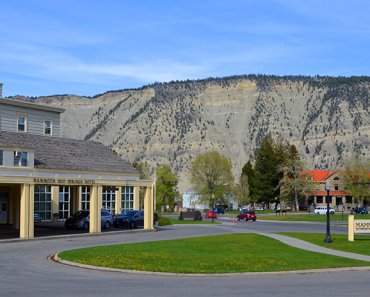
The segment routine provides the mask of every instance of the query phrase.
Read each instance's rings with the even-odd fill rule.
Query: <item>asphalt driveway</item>
[[[146,296],[216,296],[308,296],[368,296],[370,289],[370,271],[352,271],[291,274],[266,274],[243,276],[209,276],[205,277],[191,276],[165,276],[96,271],[62,265],[49,260],[48,256],[64,250],[82,247],[120,243],[138,242],[170,239],[237,232],[259,232],[288,231],[311,232],[315,230],[325,232],[325,225],[321,224],[293,223],[287,223],[277,224],[273,222],[241,222],[234,224],[226,220],[224,225],[193,225],[171,226],[164,228],[157,232],[140,231],[116,232],[104,233],[97,235],[80,235],[68,237],[37,239],[24,241],[18,240],[7,242],[0,242],[0,296],[133,296],[137,297]],[[343,227],[341,231],[346,232]]]

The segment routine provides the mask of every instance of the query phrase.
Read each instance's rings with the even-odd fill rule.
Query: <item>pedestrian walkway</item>
[[[366,261],[370,262],[370,256],[358,254],[347,252],[340,251],[319,246],[302,240],[282,235],[278,234],[267,233],[255,232],[256,233],[278,240],[286,244],[297,248],[320,253],[326,254],[343,257],[357,260]]]

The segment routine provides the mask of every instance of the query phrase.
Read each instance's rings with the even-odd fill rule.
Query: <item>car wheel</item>
[[[83,225],[83,229],[85,230],[89,230],[89,222],[85,222]]]
[[[110,229],[111,225],[109,221],[106,221],[104,224],[104,229]]]
[[[246,218],[245,221],[248,221],[248,218]]]
[[[237,220],[240,221],[240,217],[238,217]]]
[[[257,221],[255,220],[257,219],[253,219],[253,222]]]

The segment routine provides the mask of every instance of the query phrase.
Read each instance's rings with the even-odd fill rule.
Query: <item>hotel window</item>
[[[27,117],[23,116],[18,116],[17,121],[17,131],[20,132],[27,132]]]
[[[53,135],[52,134],[52,121],[48,120],[45,120],[44,123],[44,135],[49,136]]]
[[[134,194],[133,189],[135,188],[128,186],[122,188],[122,206],[121,204],[122,210],[133,210],[134,204]]]
[[[14,166],[17,167],[27,167],[27,152],[14,151]]]
[[[81,209],[84,210],[89,210],[90,208],[90,191],[88,186],[82,186],[81,199]]]
[[[115,187],[109,187],[105,186],[104,188],[103,186],[102,201],[102,207],[107,210],[109,210],[113,215],[115,212],[115,195],[116,197]]]
[[[4,165],[3,164],[3,150],[0,150],[0,166]]]
[[[316,201],[318,203],[323,203],[323,196],[317,196]]]
[[[39,215],[42,220],[51,220],[51,207],[52,203],[51,194],[51,186],[35,185],[34,190],[34,213],[40,214]]]
[[[71,198],[70,187],[68,186],[59,186],[59,219],[67,219],[70,215],[70,196]]]
[[[339,185],[337,184],[336,183],[334,187],[337,192],[339,189]]]

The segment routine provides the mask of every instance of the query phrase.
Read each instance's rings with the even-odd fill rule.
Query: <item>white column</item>
[[[134,195],[133,206],[134,210],[139,210],[140,208],[140,187],[134,187]]]
[[[21,187],[20,210],[20,238],[26,239],[27,238],[34,238],[34,186],[29,184],[22,184]]]
[[[120,214],[121,213],[122,203],[122,187],[120,186],[118,187],[116,187],[116,192],[115,190],[116,195],[115,206],[115,212],[116,214]]]
[[[92,188],[91,186],[90,203],[90,219],[89,232],[92,233],[100,233],[101,231],[101,223],[102,193],[102,187],[100,186],[93,186]]]
[[[144,201],[144,229],[151,230],[153,229],[153,200],[152,187],[147,187],[145,188]]]

